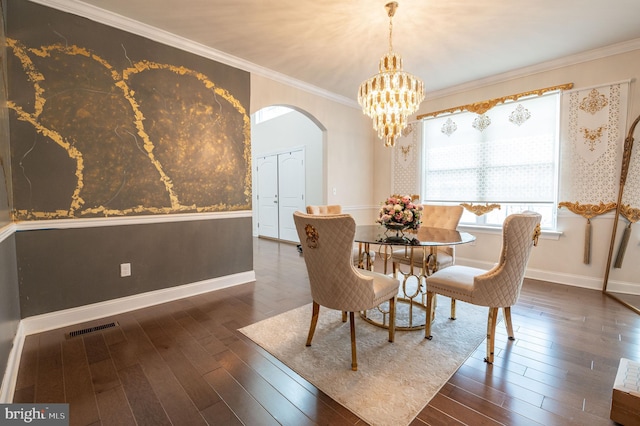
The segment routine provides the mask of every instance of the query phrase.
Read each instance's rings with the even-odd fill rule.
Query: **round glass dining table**
[[[376,258],[383,261],[383,273],[387,275],[387,265],[394,247],[405,247],[407,259],[414,259],[414,250],[420,250],[422,255],[421,267],[416,267],[413,262],[409,262],[409,270],[405,272],[399,271],[402,276],[402,280],[396,306],[396,330],[416,330],[423,329],[425,325],[426,299],[426,278],[429,274],[434,272],[437,264],[437,249],[441,246],[451,246],[475,242],[475,236],[461,231],[430,227],[420,227],[418,232],[401,232],[387,229],[383,226],[377,225],[357,225],[354,239],[359,245],[359,267],[373,270],[373,262],[370,255],[372,245],[378,245]],[[361,317],[370,323],[383,327],[388,327],[388,301],[376,308],[360,313]]]

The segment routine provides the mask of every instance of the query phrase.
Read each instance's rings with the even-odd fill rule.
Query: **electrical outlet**
[[[131,276],[131,264],[129,263],[124,263],[120,264],[120,276],[122,277],[126,277]]]

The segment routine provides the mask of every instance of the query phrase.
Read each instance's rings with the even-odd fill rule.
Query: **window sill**
[[[458,230],[479,234],[487,234],[502,235],[502,227],[487,226],[475,225],[462,224],[458,226]],[[545,239],[554,240],[558,240],[561,235],[563,235],[562,231],[553,230],[549,229],[542,229],[541,232],[540,238]]]

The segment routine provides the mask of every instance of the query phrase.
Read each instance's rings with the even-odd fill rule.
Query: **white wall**
[[[352,107],[312,93],[295,88],[252,73],[251,80],[251,110],[252,114],[264,107],[274,105],[290,105],[309,114],[325,129],[323,133],[324,159],[324,173],[326,180],[323,197],[327,204],[341,204],[345,212],[352,214],[359,224],[372,223],[371,215],[373,194],[372,176],[375,174],[373,164],[374,156],[370,146],[375,142],[370,120],[364,115],[355,102]]]
[[[326,130],[324,134],[326,154],[325,173],[327,177],[325,192],[326,203],[341,204],[345,210],[353,215],[359,224],[373,223],[380,202],[392,192],[392,150],[383,146],[372,131],[370,120],[355,106],[351,107],[257,75],[251,75],[252,92],[251,103],[252,113],[266,106],[277,104],[291,105],[306,111],[318,120]],[[583,264],[584,231],[585,219],[560,208],[558,216],[558,229],[563,234],[557,239],[543,238],[533,252],[529,265],[527,276],[570,285],[601,289],[613,224],[613,213],[592,219],[593,227],[591,264]],[[416,115],[535,89],[573,82],[575,88],[587,87],[638,78],[640,71],[640,50],[629,52],[571,65],[557,66],[550,70],[507,78],[503,81],[473,88],[461,88],[437,96],[429,95]],[[458,262],[481,266],[491,266],[498,258],[501,242],[500,233],[473,232],[478,237],[475,245],[460,246],[457,252]],[[638,286],[640,274],[640,227],[635,225],[622,270],[612,270],[609,288]],[[629,124],[640,112],[640,89],[634,80],[631,85],[629,112]],[[331,191],[335,186],[336,194]]]
[[[598,289],[602,286],[613,224],[613,214],[608,214],[592,219],[593,229],[591,263],[587,265],[583,263],[584,232],[586,220],[561,208],[558,213],[558,228],[563,234],[557,239],[542,239],[538,247],[534,249],[529,265],[527,276],[562,283]],[[547,71],[514,77],[504,81],[475,88],[452,90],[437,97],[428,94],[417,115],[531,90],[572,82],[576,89],[626,80],[640,78],[640,50],[628,52],[577,64],[556,67]],[[500,234],[474,231],[477,241],[475,245],[459,246],[457,253],[458,262],[481,266],[489,266],[498,259],[501,242]],[[640,226],[635,226],[633,231],[622,270],[613,270],[608,284],[610,289],[633,286],[640,288]],[[382,199],[391,191],[389,181],[385,177],[391,175],[391,163],[389,154],[382,148],[375,147],[375,169],[381,172],[376,175],[374,183],[374,199]],[[640,88],[636,80],[630,85],[629,125],[640,112]]]
[[[305,156],[305,204],[324,204],[323,179],[323,130],[309,118],[296,110],[292,111],[259,124],[255,124],[252,116],[251,138],[252,142],[252,163],[253,191],[252,195],[253,215],[253,234],[258,236],[257,219],[257,187],[256,180],[257,174],[256,169],[257,163],[256,158],[283,152],[289,149],[295,149],[304,148]]]

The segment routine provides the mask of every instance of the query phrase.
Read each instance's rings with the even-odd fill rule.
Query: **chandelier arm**
[[[390,12],[389,19],[389,53],[392,53],[393,51],[392,36],[393,24],[392,22],[393,16]]]
[[[387,10],[389,18],[389,53],[393,52],[392,38],[392,34],[393,26],[392,20],[395,14],[395,12],[398,7],[399,6],[397,2],[391,2],[384,5]]]

